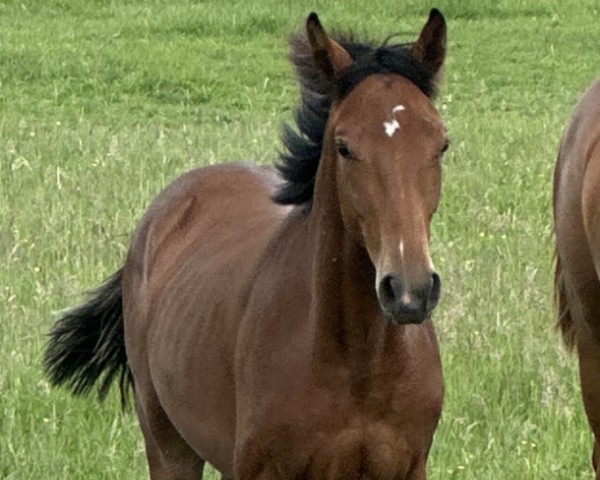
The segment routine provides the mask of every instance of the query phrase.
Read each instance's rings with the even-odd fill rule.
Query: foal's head
[[[382,311],[395,323],[420,323],[426,319],[439,301],[441,281],[433,266],[429,253],[430,221],[439,204],[441,184],[441,158],[448,144],[446,129],[431,101],[445,57],[446,27],[442,13],[433,9],[428,20],[415,44],[375,48],[342,40],[338,42],[327,35],[314,13],[307,20],[307,35],[313,63],[332,87],[326,128],[322,141],[321,163],[328,162],[332,168],[343,224],[349,238],[365,248],[375,269],[375,288]],[[310,88],[313,78],[302,78],[305,89]]]

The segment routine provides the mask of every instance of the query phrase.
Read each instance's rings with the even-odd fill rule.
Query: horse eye
[[[345,141],[338,140],[337,142],[336,140],[336,148],[339,155],[346,159],[351,160],[355,159],[354,155],[353,155]]]

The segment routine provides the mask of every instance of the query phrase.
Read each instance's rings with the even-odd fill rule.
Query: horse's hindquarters
[[[233,363],[238,324],[243,308],[245,291],[256,263],[270,236],[281,220],[282,209],[271,202],[272,187],[265,171],[238,166],[224,166],[197,170],[184,175],[165,190],[149,208],[135,235],[125,268],[124,308],[127,351],[136,386],[136,401],[147,425],[144,431],[147,447],[154,445],[164,453],[174,451],[174,445],[185,442],[191,450],[227,475],[231,475],[235,426],[235,405]],[[172,463],[182,463],[175,455]]]

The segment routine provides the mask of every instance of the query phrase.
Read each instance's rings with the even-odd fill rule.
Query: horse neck
[[[335,162],[324,155],[317,177],[310,221],[310,234],[313,256],[312,294],[313,302],[311,316],[313,335],[313,361],[338,364],[342,362],[354,371],[364,370],[365,366],[377,364],[373,361],[385,353],[386,339],[391,333],[389,322],[382,318],[375,292],[375,270],[365,249],[356,239],[350,238],[343,224],[336,186],[335,171]],[[395,327],[395,335],[401,327]]]

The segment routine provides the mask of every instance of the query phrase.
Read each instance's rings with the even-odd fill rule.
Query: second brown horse
[[[292,39],[292,58],[300,80],[302,100],[296,116],[299,132],[288,127],[283,139],[287,149],[277,172],[268,168],[231,164],[195,170],[176,180],[152,203],[135,233],[125,265],[82,306],[64,315],[55,326],[46,356],[46,366],[54,384],[67,384],[77,393],[85,393],[99,380],[104,393],[117,374],[124,390],[132,383],[152,480],[199,479],[206,460],[226,477],[241,480],[337,479],[425,480],[427,457],[442,408],[443,382],[437,343],[430,315],[440,296],[440,280],[429,255],[430,222],[441,197],[441,157],[447,146],[447,132],[432,102],[446,50],[446,26],[442,14],[434,9],[415,44],[376,46],[328,36],[314,13],[308,17],[306,34]]]
[[[581,386],[585,410],[595,438],[593,465],[596,472],[596,478],[600,480],[600,245],[600,80],[597,80],[588,90],[579,102],[569,126],[564,134],[560,148],[554,176],[554,213],[556,241],[556,269],[555,282],[559,316],[558,323],[563,332],[567,345],[576,347],[579,360]]]

